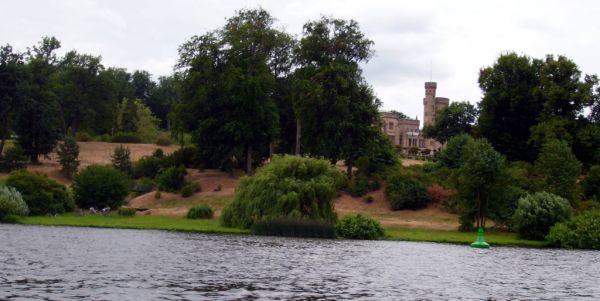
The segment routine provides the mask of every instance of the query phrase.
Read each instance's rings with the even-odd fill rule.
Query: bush
[[[201,191],[201,188],[199,184],[197,183],[188,183],[181,188],[181,196],[184,197],[188,197],[192,195],[197,192]]]
[[[156,199],[160,199],[161,197],[161,191],[159,190],[155,192],[154,198]]]
[[[385,192],[390,204],[392,210],[413,209],[419,209],[427,206],[427,193],[423,184],[413,177],[399,173],[389,179]]]
[[[22,148],[17,145],[6,149],[3,155],[0,154],[0,171],[4,172],[8,172],[14,170],[24,168],[26,163],[28,159],[24,154]]]
[[[72,136],[65,136],[63,143],[59,144],[57,151],[57,155],[59,156],[59,162],[61,166],[63,175],[69,179],[72,179],[73,174],[77,172],[80,162],[78,159],[79,153],[79,146],[76,141]]]
[[[57,214],[67,212],[74,209],[73,201],[65,186],[49,178],[45,175],[35,173],[31,173],[25,170],[12,171],[6,181],[7,186],[13,187],[19,191],[28,207],[31,215]]]
[[[279,218],[277,219],[271,219],[256,221],[251,228],[253,234],[258,235],[278,236],[289,237],[320,238],[335,238],[335,228],[333,223],[321,220],[317,220],[285,218]]]
[[[185,178],[186,170],[182,165],[178,167],[170,167],[163,170],[157,175],[156,180],[157,185],[160,190],[173,192],[178,191],[184,186],[185,182]]]
[[[600,210],[593,211],[588,211],[576,216],[573,220],[556,224],[551,228],[547,237],[546,238],[551,245],[559,247],[568,248],[593,249],[600,249]]]
[[[381,237],[385,235],[385,231],[379,222],[371,217],[366,215],[360,214],[352,215],[346,216],[337,222],[336,227],[337,234],[342,237],[352,239],[375,239]]]
[[[132,175],[132,165],[130,157],[130,152],[129,148],[126,148],[120,145],[115,148],[111,157],[112,166],[116,169],[128,175]]]
[[[11,221],[14,217],[25,216],[30,212],[27,205],[23,199],[22,196],[15,188],[2,185],[0,185],[0,222],[7,221]]]
[[[134,186],[131,190],[139,195],[147,193],[152,191],[154,187],[154,183],[152,179],[146,178],[142,178],[136,181],[135,180]]]
[[[359,197],[364,196],[367,192],[371,191],[369,189],[369,181],[367,177],[361,174],[360,174],[356,176],[350,181],[349,182],[347,190],[350,195],[354,197]]]
[[[326,160],[287,155],[285,156],[274,156],[271,163],[258,169],[254,176],[241,179],[232,203],[223,210],[222,219],[223,225],[230,227],[250,228],[255,221],[285,219],[299,219],[322,220],[331,224],[337,219],[333,206],[333,199],[346,180],[343,174]]]
[[[117,211],[119,216],[130,217],[132,217],[136,215],[137,210],[134,208],[120,207]]]
[[[527,195],[519,199],[517,208],[513,217],[513,224],[520,237],[528,239],[543,239],[547,235],[550,228],[556,223],[565,221],[569,219],[572,211],[568,200],[558,196],[545,192],[539,192]]]
[[[204,204],[200,204],[189,209],[187,216],[188,219],[209,219],[213,217],[213,211],[208,205]]]
[[[583,189],[587,198],[592,199],[600,200],[600,165],[595,165],[591,167],[591,168],[582,184]]]
[[[76,175],[74,179],[73,188],[76,204],[81,208],[93,207],[98,208],[109,207],[114,209],[120,207],[123,203],[125,197],[128,193],[128,186],[129,180],[124,173],[111,167],[95,165],[91,165],[86,168]]]
[[[114,143],[142,143],[142,139],[139,137],[137,133],[127,132],[116,132],[111,138],[111,142]]]
[[[75,140],[79,142],[88,142],[93,140],[93,136],[86,132],[82,132],[80,131],[76,133]]]
[[[374,201],[374,197],[370,195],[366,197],[365,198],[365,202],[368,203],[372,203]]]
[[[430,203],[436,204],[440,204],[446,207],[450,206],[451,200],[455,196],[457,192],[453,189],[447,189],[436,183],[435,183],[428,187],[427,188],[427,197]]]
[[[178,149],[174,152],[168,156],[164,157],[164,166],[178,166],[182,165],[187,168],[191,168],[199,166],[198,151],[195,146],[185,146],[187,147],[182,147]]]
[[[162,162],[161,159],[155,156],[145,156],[136,161],[133,165],[133,177],[138,178],[146,177],[152,179],[156,177],[160,170]]]
[[[168,146],[172,144],[173,143],[171,138],[169,135],[165,134],[162,134],[156,139],[155,144],[162,146]]]
[[[156,148],[158,149],[155,149],[152,155],[152,157],[159,158],[159,159],[164,157],[164,151],[160,148]]]

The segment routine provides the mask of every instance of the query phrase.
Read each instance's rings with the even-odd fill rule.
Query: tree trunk
[[[347,166],[347,174],[349,179],[353,178],[352,177],[353,160],[348,160],[345,162]]]
[[[246,174],[250,174],[252,171],[252,147],[249,145],[247,145],[246,150]]]
[[[296,127],[296,142],[295,151],[295,155],[300,155],[300,147],[301,131],[301,127],[300,122],[297,118]]]

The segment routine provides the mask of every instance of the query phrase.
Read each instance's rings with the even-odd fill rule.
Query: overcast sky
[[[431,78],[438,83],[438,96],[449,97],[452,101],[467,100],[475,104],[482,96],[477,84],[478,71],[481,67],[491,65],[501,53],[511,51],[540,58],[548,54],[563,54],[575,61],[584,73],[600,73],[598,28],[600,30],[600,3],[593,1],[448,1],[264,1],[187,1],[181,0],[159,1],[112,1],[76,0],[20,1],[3,1],[0,22],[0,44],[8,43],[20,50],[37,43],[43,35],[56,36],[62,43],[62,52],[73,49],[86,53],[102,56],[104,65],[124,67],[130,71],[141,69],[151,72],[155,77],[170,74],[177,57],[177,47],[193,35],[202,34],[222,26],[227,18],[239,9],[261,7],[269,11],[278,21],[278,25],[291,34],[299,35],[305,22],[325,15],[358,21],[365,34],[375,42],[375,56],[363,67],[365,76],[383,103],[383,110],[395,109],[422,120],[423,83]]]

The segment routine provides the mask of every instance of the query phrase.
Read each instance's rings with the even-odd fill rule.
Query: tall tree
[[[466,102],[455,102],[438,112],[434,124],[430,125],[424,127],[424,134],[428,137],[434,138],[441,143],[445,143],[450,138],[463,133],[470,134],[478,116],[478,112],[475,106],[465,101]]]
[[[380,102],[364,80],[359,64],[368,61],[373,53],[372,48],[373,42],[365,37],[361,31],[357,22],[323,17],[318,20],[306,23],[303,28],[303,35],[295,52],[295,57],[298,67],[295,72],[294,103],[299,132],[303,147],[302,152],[326,157],[333,162],[344,158],[350,175],[354,161],[369,144],[379,131],[379,110]]]
[[[0,48],[0,157],[2,156],[5,143],[10,133],[14,114],[21,99],[21,95],[19,88],[24,79],[23,68],[24,63],[22,54],[14,52],[12,47],[8,44]]]
[[[146,103],[154,115],[160,119],[160,127],[168,129],[170,128],[168,115],[172,108],[180,102],[182,97],[181,84],[181,80],[176,76],[165,76],[159,78],[158,84],[152,90],[149,98]]]
[[[152,80],[149,72],[142,70],[136,70],[131,77],[131,83],[133,87],[133,93],[134,97],[141,100],[145,103],[150,97],[152,91],[156,85]]]

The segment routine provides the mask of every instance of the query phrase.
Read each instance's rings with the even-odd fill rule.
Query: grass
[[[211,196],[209,197],[194,197],[179,199],[168,199],[164,200],[160,199],[153,202],[150,207],[153,208],[174,208],[191,207],[202,204],[205,204],[209,206],[214,210],[221,210],[232,201],[232,197]]]
[[[220,225],[219,221],[215,219],[195,220],[177,217],[157,216],[153,216],[149,215],[145,216],[123,217],[113,214],[107,216],[97,215],[86,215],[80,216],[72,214],[65,214],[55,217],[37,216],[27,217],[21,220],[21,224],[68,226],[111,228],[138,229],[148,229],[208,233],[250,233],[250,231],[241,229],[231,228],[227,228]]]
[[[386,237],[391,240],[416,241],[421,241],[458,244],[470,244],[475,240],[476,236],[475,232],[446,231],[442,230],[418,229],[396,228],[386,228]],[[507,246],[530,247],[545,247],[548,242],[520,239],[515,233],[499,232],[493,232],[489,231],[485,233],[486,241],[493,246]]]

